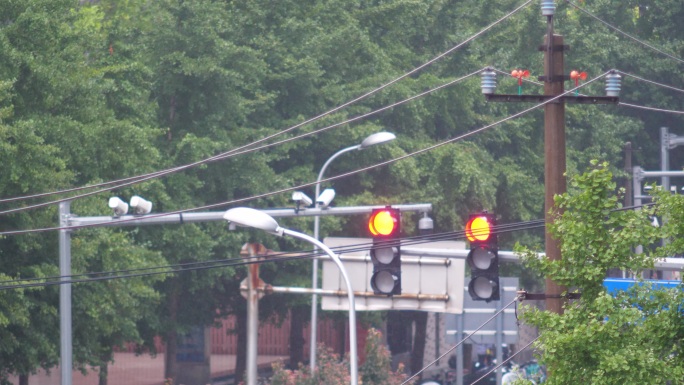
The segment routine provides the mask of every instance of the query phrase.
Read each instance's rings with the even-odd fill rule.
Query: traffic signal
[[[470,243],[470,251],[467,257],[467,261],[471,271],[471,279],[468,285],[468,291],[473,300],[482,300],[487,302],[500,299],[498,252],[497,236],[495,230],[496,224],[495,215],[486,212],[479,214],[471,214],[467,223],[465,232],[466,236]]]
[[[371,278],[371,286],[375,294],[380,294],[389,296],[394,295],[401,294],[401,276],[400,229],[401,225],[400,210],[392,208],[389,206],[383,209],[373,209],[368,223],[368,227],[372,235],[373,240],[373,244],[370,251],[371,260],[373,264],[373,272]]]

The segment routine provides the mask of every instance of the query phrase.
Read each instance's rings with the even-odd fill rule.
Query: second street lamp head
[[[359,149],[365,149],[365,148],[384,143],[394,140],[396,137],[395,135],[389,132],[379,132],[369,136],[365,138],[359,146]]]
[[[256,228],[279,236],[283,236],[283,229],[278,224],[276,220],[269,215],[261,211],[255,209],[244,207],[240,207],[236,208],[230,209],[223,214],[223,218],[230,222],[240,226]]]

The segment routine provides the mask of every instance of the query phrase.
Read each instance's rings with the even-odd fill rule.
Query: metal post
[[[624,170],[628,175],[633,172],[632,165],[632,156],[633,158],[632,143],[627,141],[624,145]],[[634,202],[634,196],[633,183],[631,182],[629,177],[627,177],[624,184],[625,192],[624,203],[625,207],[629,207],[633,206]],[[623,279],[628,276],[628,271],[625,269],[620,269],[620,273]]]
[[[310,367],[312,374],[316,367],[317,330],[317,302],[318,298],[317,294],[313,294],[312,297],[311,311],[310,340]],[[315,187],[315,193],[314,200],[317,200],[317,199],[320,194],[320,185],[325,171],[331,162],[336,158],[344,153],[356,150],[360,148],[360,144],[342,149],[331,156],[323,165],[319,173]],[[318,258],[314,257],[312,261],[312,286],[314,289],[318,288],[318,275],[319,263]],[[314,216],[314,239],[319,240],[320,216]],[[319,203],[315,201],[315,208],[319,209]],[[314,252],[318,252],[318,247],[314,247]]]
[[[642,203],[642,197],[641,182],[643,178],[643,171],[639,166],[634,166],[632,173],[632,180],[634,199],[634,205],[636,208],[636,210],[640,210]],[[639,244],[636,248],[635,253],[639,254],[643,253],[643,246]]]
[[[61,385],[72,385],[72,316],[71,287],[71,283],[62,283],[60,286],[60,300],[59,304],[60,322],[60,357]],[[69,281],[71,273],[71,243],[70,230],[65,229],[59,231],[59,257],[60,281]],[[67,227],[70,214],[70,201],[67,201],[59,203],[59,219],[60,227]]]
[[[308,241],[324,251],[334,262],[338,266],[347,287],[349,306],[349,324],[350,346],[350,372],[352,385],[358,385],[358,363],[357,344],[356,321],[356,314],[354,294],[353,289],[345,268],[339,257],[332,252],[328,247],[318,240],[312,237],[302,233],[287,229],[282,229],[282,233],[288,235]]]
[[[632,162],[632,142],[626,142],[624,146],[624,171],[629,174],[633,173]],[[631,207],[634,203],[633,197],[634,195],[634,191],[631,184],[628,177],[624,186],[625,190],[625,207]]]
[[[440,343],[441,336],[440,323],[440,314],[438,313],[434,313],[435,331],[435,357],[437,358],[436,365],[438,367],[440,366],[440,362],[439,358],[441,355],[440,348],[441,350]],[[447,361],[448,363],[448,358]]]
[[[669,170],[670,167],[669,162],[669,155],[670,143],[668,129],[667,127],[661,127],[660,131],[661,153],[661,171],[665,172]],[[663,191],[670,191],[670,180],[669,176],[661,176],[661,184]]]
[[[456,385],[463,385],[464,367],[464,354],[463,345],[464,344],[460,343],[457,348],[457,364]],[[464,336],[465,320],[465,308],[462,313],[457,315],[457,339],[459,342],[463,340]]]
[[[257,364],[258,354],[258,332],[259,294],[257,290],[259,286],[259,264],[255,263],[248,266],[248,270],[247,283],[248,287],[247,302],[247,346],[246,369],[247,385],[257,385],[258,375],[258,368]],[[253,244],[247,244],[248,252],[250,257],[256,256],[255,248]]]
[[[496,349],[496,362],[498,366],[503,360],[502,343],[503,345],[503,315],[496,318],[496,335],[495,339]],[[496,384],[502,384],[502,366],[496,370]],[[502,301],[496,301],[496,308],[497,312],[502,311]]]
[[[566,182],[564,174],[566,170],[565,117],[565,105],[561,101],[545,104],[544,124],[545,146],[545,204],[546,222],[551,223],[553,218],[549,212],[554,206],[554,195],[566,193]],[[563,37],[559,35],[553,35],[553,17],[548,15],[548,33],[546,37],[546,46],[544,64],[545,70],[544,95],[552,97],[562,94],[564,90],[564,72]],[[546,278],[546,293],[554,297],[546,300],[546,309],[557,314],[562,313],[562,302],[559,296],[565,289],[557,284],[551,279]],[[546,229],[545,234],[545,249],[547,258],[553,261],[561,259],[560,245],[558,240],[552,237]]]

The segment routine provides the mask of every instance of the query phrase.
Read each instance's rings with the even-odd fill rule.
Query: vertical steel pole
[[[61,385],[72,385],[72,316],[71,287],[71,283],[62,283],[60,286],[60,300],[59,304],[60,318],[60,355]],[[60,281],[68,281],[71,279],[71,243],[70,230],[63,229],[59,231],[59,259]],[[70,201],[67,201],[59,203],[59,219],[60,227],[67,227],[70,214]]]
[[[661,151],[661,172],[669,171],[670,166],[669,163],[669,135],[667,127],[661,127],[660,131]],[[661,181],[662,188],[665,192],[670,190],[670,180],[669,176],[662,176]]]
[[[629,174],[633,174],[632,161],[632,142],[626,142],[624,146],[624,171]],[[634,192],[632,184],[629,180],[629,178],[627,178],[624,188],[625,188],[625,201],[624,203],[626,207],[631,207],[634,203]]]
[[[457,348],[457,356],[456,381],[456,385],[463,385],[464,367],[464,352],[463,345],[464,344],[460,343]],[[457,315],[457,341],[462,341],[464,337],[465,319],[466,313],[464,309],[462,313]]]
[[[661,127],[660,131],[661,151],[661,171],[665,172],[669,170],[670,166],[669,161],[670,139],[668,127]],[[661,177],[661,182],[662,190],[666,192],[670,192],[670,177],[668,176]],[[669,273],[667,272],[661,271],[656,275],[660,278],[661,274],[663,279],[669,279]],[[663,224],[667,221],[667,217],[664,212],[661,218]],[[661,239],[661,245],[664,246],[668,243],[666,239]]]
[[[643,170],[639,166],[634,166],[632,174],[632,178],[634,198],[634,205],[636,208],[636,210],[640,210],[642,203],[642,193],[641,184],[642,178],[641,174]],[[639,254],[643,253],[643,245],[637,246],[635,251]]]
[[[626,142],[624,146],[624,169],[627,174],[633,174],[632,161],[632,142]],[[626,207],[630,207],[634,205],[634,195],[633,182],[627,178],[624,186],[625,190],[625,196],[624,203]],[[629,272],[625,269],[621,269],[622,274],[622,278],[627,278]],[[634,174],[632,178],[634,178]]]
[[[318,298],[317,294],[313,294],[311,307],[310,344],[310,367],[312,374],[316,367],[317,329],[317,304]],[[345,153],[360,149],[360,145],[355,145],[340,150],[333,154],[324,164],[320,169],[315,187],[315,195],[313,199],[316,200],[320,194],[321,181],[327,168],[332,162],[336,158]],[[319,260],[316,255],[312,261],[312,289],[318,289],[318,278]],[[314,238],[319,241],[320,216],[316,215],[314,218]],[[314,253],[318,252],[319,248],[314,245]],[[318,208],[319,204],[315,200],[315,207]]]
[[[247,308],[247,358],[246,362],[247,380],[246,385],[257,385],[258,375],[258,368],[257,364],[258,354],[258,325],[259,299],[257,289],[259,285],[259,264],[253,263],[248,266],[248,275],[247,279],[248,285]],[[254,257],[258,254],[255,249],[259,245],[253,244],[248,244],[249,257]]]
[[[504,361],[503,360],[502,343],[503,345],[503,323],[504,315],[502,314],[496,318],[496,335],[495,339],[496,347],[496,355],[497,365]],[[496,370],[496,384],[502,384],[502,369],[501,367]],[[502,301],[496,301],[496,306],[497,312],[502,311]]]

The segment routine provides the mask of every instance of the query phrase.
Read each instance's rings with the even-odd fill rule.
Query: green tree
[[[650,245],[667,235],[673,236],[682,225],[678,222],[658,228],[651,225],[650,216],[656,210],[664,210],[675,218],[681,218],[682,196],[659,196],[653,207],[645,207],[640,210],[622,210],[612,174],[604,163],[593,162],[594,168],[585,174],[573,176],[570,191],[556,198],[554,223],[549,226],[554,236],[561,241],[562,260],[552,261],[537,258],[535,254],[522,248],[526,264],[540,271],[560,284],[581,293],[581,299],[567,304],[562,315],[527,307],[523,317],[525,321],[540,328],[540,339],[537,344],[542,361],[550,369],[549,384],[643,384],[681,384],[684,377],[684,365],[681,358],[684,335],[684,315],[681,311],[684,295],[682,288],[670,290],[653,290],[649,285],[635,286],[631,291],[613,297],[605,292],[602,283],[608,269],[614,267],[636,272],[652,267],[657,257],[663,256],[663,249],[644,247],[643,254],[634,251],[638,245]]]
[[[7,171],[0,182],[0,194],[4,197],[14,197],[118,178],[129,173],[154,169],[158,153],[148,142],[161,132],[142,124],[140,117],[119,114],[106,97],[123,84],[108,76],[122,67],[104,65],[101,60],[108,53],[102,37],[98,15],[76,7],[73,1],[52,1],[32,0],[20,3],[4,1],[0,5],[4,20],[0,26],[0,100],[2,104],[0,126],[3,150],[1,157]],[[21,299],[28,315],[23,318],[20,311],[6,329],[5,348],[0,359],[3,364],[1,376],[16,374],[25,385],[29,374],[42,367],[48,369],[56,364],[58,356],[58,286],[16,291],[15,300]],[[132,284],[118,290],[82,290],[75,286],[73,293],[80,303],[97,303],[102,316],[109,316],[75,329],[75,362],[76,366],[107,365],[103,357],[122,341],[136,338],[137,333],[127,325],[140,318],[139,313],[116,313],[128,306],[116,300],[132,301],[154,297],[148,286]],[[14,279],[58,276],[56,237],[48,232],[2,238],[0,271]],[[92,254],[83,249],[74,248],[74,272],[91,271],[107,265],[121,269],[162,262],[152,253],[129,244],[125,250],[113,243],[123,239],[101,235],[95,243],[98,252]],[[55,207],[43,210],[7,215],[2,222],[2,230],[52,227],[58,224]],[[82,201],[72,206],[82,214],[102,214],[92,201]],[[88,310],[74,306],[75,325],[88,318]],[[29,204],[20,201],[3,205],[3,209]]]

